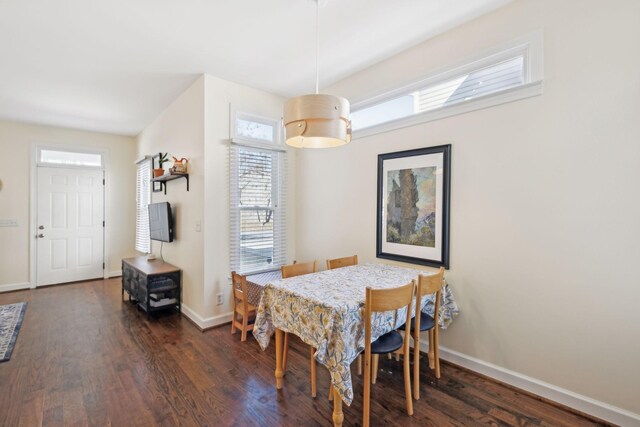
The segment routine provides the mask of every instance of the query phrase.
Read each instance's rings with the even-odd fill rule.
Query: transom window
[[[232,139],[235,140],[241,139],[247,141],[252,141],[264,143],[279,143],[279,133],[280,124],[278,120],[270,119],[235,111],[232,129]]]
[[[427,77],[422,80],[394,91],[354,105],[351,115],[355,138],[453,115],[530,96],[541,94],[542,67],[541,34],[538,32],[503,46]]]
[[[76,151],[71,151],[60,149],[39,148],[38,153],[38,163],[42,164],[62,166],[72,166],[95,167],[103,167],[103,157],[101,153]]]

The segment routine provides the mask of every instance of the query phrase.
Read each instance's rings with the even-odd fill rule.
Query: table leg
[[[310,363],[311,385],[311,394],[314,399],[316,396],[316,362],[314,357],[315,349],[312,347],[310,347]]]
[[[333,417],[334,427],[341,427],[343,423],[344,417],[344,415],[342,409],[342,398],[339,396],[335,394],[335,391],[334,394],[334,400],[333,398],[334,406]],[[333,384],[331,387],[333,388]]]
[[[435,368],[434,357],[434,340],[433,329],[428,331],[428,337],[429,347],[428,352],[429,366],[430,370]]]
[[[283,337],[284,334],[282,330],[276,328],[275,333],[276,355],[276,368],[275,372],[276,382],[276,388],[281,390],[282,386],[283,371],[282,367]]]

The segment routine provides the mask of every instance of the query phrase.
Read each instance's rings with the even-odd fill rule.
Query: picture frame
[[[449,268],[450,224],[450,209],[451,145],[449,144],[378,155],[377,198],[377,220],[376,257],[415,264]]]

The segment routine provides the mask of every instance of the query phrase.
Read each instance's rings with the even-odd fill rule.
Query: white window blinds
[[[231,205],[230,256],[231,270],[244,274],[277,269],[285,263],[286,255],[285,204],[286,188],[285,183],[286,153],[279,151],[232,144],[230,151],[230,199]]]
[[[140,252],[146,253],[150,253],[151,249],[150,244],[148,206],[150,202],[151,178],[151,159],[145,158],[137,163],[136,186],[136,224],[135,249]]]

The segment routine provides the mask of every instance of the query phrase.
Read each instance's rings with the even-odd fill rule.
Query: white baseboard
[[[8,284],[0,285],[0,293],[2,292],[6,292],[25,289],[30,289],[32,285],[28,282],[22,282],[24,283],[20,283]]]
[[[582,412],[612,423],[623,426],[640,426],[640,415],[562,388],[499,366],[447,348],[440,346],[439,350],[441,359],[451,362],[455,364],[518,388]],[[420,340],[420,351],[428,352],[428,341]]]
[[[202,330],[208,329],[222,324],[230,322],[232,317],[232,313],[227,313],[211,317],[204,318],[199,315],[193,310],[184,304],[182,304],[181,309],[182,313],[192,321]]]
[[[108,276],[109,278],[120,277],[122,276],[122,270],[113,270],[108,272]]]

